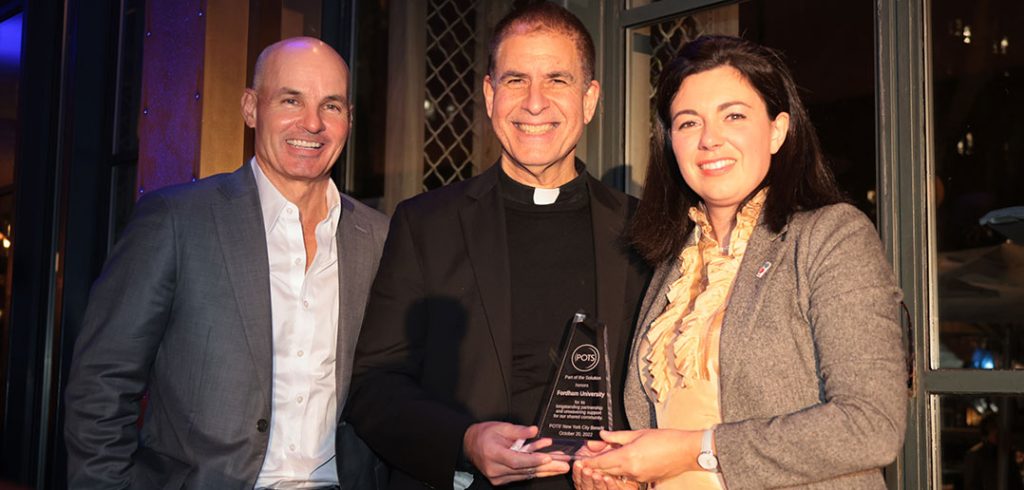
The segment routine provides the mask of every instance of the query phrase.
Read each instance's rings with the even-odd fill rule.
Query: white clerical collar
[[[534,188],[533,197],[533,203],[537,205],[548,205],[556,202],[560,192],[560,188],[547,189],[543,188]]]

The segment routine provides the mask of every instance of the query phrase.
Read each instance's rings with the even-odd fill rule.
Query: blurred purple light
[[[17,67],[20,63],[21,46],[22,36],[23,13],[18,13],[0,23],[0,65]]]

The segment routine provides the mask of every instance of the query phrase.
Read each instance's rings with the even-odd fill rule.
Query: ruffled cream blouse
[[[668,287],[667,297],[669,302],[664,312],[654,321],[641,341],[640,349],[645,385],[655,404],[658,427],[688,430],[704,430],[721,422],[719,399],[719,341],[725,307],[736,275],[764,203],[767,189],[762,189],[744,205],[737,215],[736,225],[730,235],[728,250],[723,250],[716,240],[709,221],[703,209],[696,207],[689,209],[689,216],[695,222],[694,237],[679,255],[681,277]],[[654,485],[660,489],[723,489],[718,474],[701,471],[690,471]]]

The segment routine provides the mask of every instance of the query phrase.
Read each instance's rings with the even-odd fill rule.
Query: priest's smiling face
[[[526,172],[534,176],[549,173],[570,177],[574,175],[575,149],[585,126],[593,117],[600,94],[599,84],[584,74],[583,63],[572,37],[568,34],[548,29],[514,32],[503,40],[496,51],[494,72],[486,76],[483,87],[487,111],[502,148],[501,162],[507,173],[518,181],[517,173]]]

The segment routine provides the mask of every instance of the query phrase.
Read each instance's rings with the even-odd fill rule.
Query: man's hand
[[[466,431],[463,441],[463,451],[471,463],[494,485],[501,485],[516,481],[567,473],[570,469],[569,464],[548,454],[515,451],[510,449],[517,440],[534,438],[538,432],[537,426],[526,427],[502,422],[483,422],[471,425]],[[549,444],[532,444],[532,449],[538,449]]]

